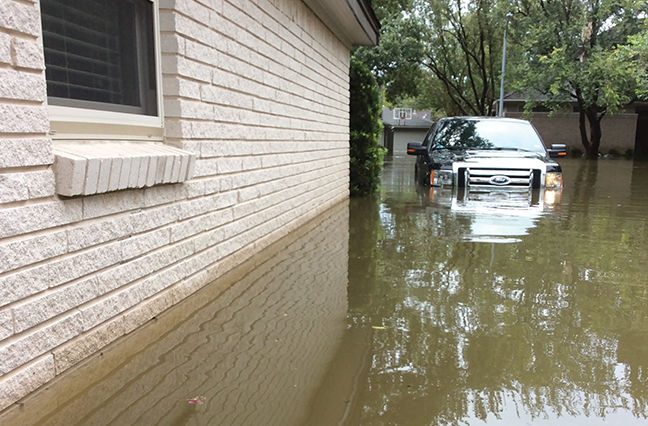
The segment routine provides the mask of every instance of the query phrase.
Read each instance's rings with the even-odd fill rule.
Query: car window
[[[477,129],[477,121],[471,120],[448,120],[443,123],[435,134],[433,143],[435,148],[455,148],[464,149],[468,148],[477,149],[487,149],[493,146],[488,140],[481,137]]]
[[[523,121],[475,120],[449,120],[436,132],[433,143],[435,148],[463,149],[507,149],[529,151],[544,153],[545,149],[541,139],[531,124]]]
[[[429,146],[431,142],[436,127],[436,123],[434,123],[431,127],[429,131],[427,133],[422,143],[423,146]]]

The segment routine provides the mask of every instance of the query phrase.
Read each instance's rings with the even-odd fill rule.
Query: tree
[[[411,2],[404,4],[384,2],[374,2],[374,7],[381,22],[380,44],[375,47],[359,47],[353,52],[353,56],[365,65],[374,75],[378,84],[384,89],[386,98],[391,102],[399,103],[403,97],[413,97],[419,95],[419,82],[424,76],[420,63],[423,53],[424,46],[422,42],[421,35],[424,29],[419,21],[403,14],[404,9],[399,9],[403,7],[412,8]]]
[[[419,105],[426,103],[431,110],[443,109],[447,115],[491,115],[499,86],[503,31],[509,3],[493,0],[483,0],[476,2],[461,0],[406,0],[400,1],[380,0],[373,3],[382,25],[380,46],[373,48],[360,48],[354,53],[376,76],[379,84],[384,87],[387,100],[396,103],[405,99],[418,98],[412,103]],[[431,92],[438,96],[430,97]]]
[[[378,189],[383,161],[384,150],[378,145],[378,137],[382,128],[380,121],[380,114],[382,107],[380,101],[380,93],[377,83],[368,69],[352,56],[350,70],[350,191],[352,196],[360,196],[372,194]]]
[[[628,44],[618,49],[618,60],[622,62],[629,63],[637,85],[635,92],[638,100],[648,100],[648,21],[644,21],[643,30],[641,33],[628,37]]]
[[[395,104],[391,106],[388,100],[385,105],[391,107],[397,106],[417,110],[429,110],[432,117],[440,118],[449,115],[456,115],[449,112],[456,110],[450,99],[446,94],[445,89],[439,80],[428,72],[424,74],[416,81],[417,93],[413,95],[405,96],[400,96],[394,100]]]
[[[475,2],[439,0],[419,1],[418,12],[428,24],[425,40],[427,45],[422,63],[441,82],[452,105],[451,110],[452,115],[491,115],[496,97],[500,73],[503,33],[507,8],[505,2],[486,0]]]
[[[517,11],[513,21],[524,34],[521,40],[528,54],[528,60],[521,65],[519,70],[522,77],[517,83],[519,88],[527,91],[530,100],[528,108],[538,101],[534,93],[539,92],[544,95],[543,104],[556,112],[575,101],[578,106],[581,140],[588,158],[597,159],[602,136],[601,121],[606,114],[614,113],[634,99],[636,82],[632,64],[622,60],[617,51],[619,46],[626,45],[630,36],[638,31],[642,17],[647,9],[645,0],[518,0]]]

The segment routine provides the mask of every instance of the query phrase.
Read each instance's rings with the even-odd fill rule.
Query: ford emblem
[[[496,185],[505,185],[509,184],[511,180],[508,176],[502,175],[494,175],[489,180],[491,184]]]

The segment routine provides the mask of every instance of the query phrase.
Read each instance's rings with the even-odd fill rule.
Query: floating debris
[[[372,326],[372,328],[378,330],[382,330],[386,329],[386,327],[378,326]]]
[[[199,396],[197,397],[191,398],[186,401],[190,404],[194,404],[201,405],[205,402],[206,398],[203,396]]]

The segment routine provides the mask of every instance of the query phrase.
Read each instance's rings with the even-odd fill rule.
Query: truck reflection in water
[[[509,243],[522,241],[518,237],[528,234],[529,229],[534,228],[540,217],[560,210],[561,190],[548,190],[542,189],[530,190],[492,190],[461,188],[453,190],[435,187],[427,188],[419,186],[417,190],[427,214],[433,225],[435,237],[446,240],[497,243]]]

